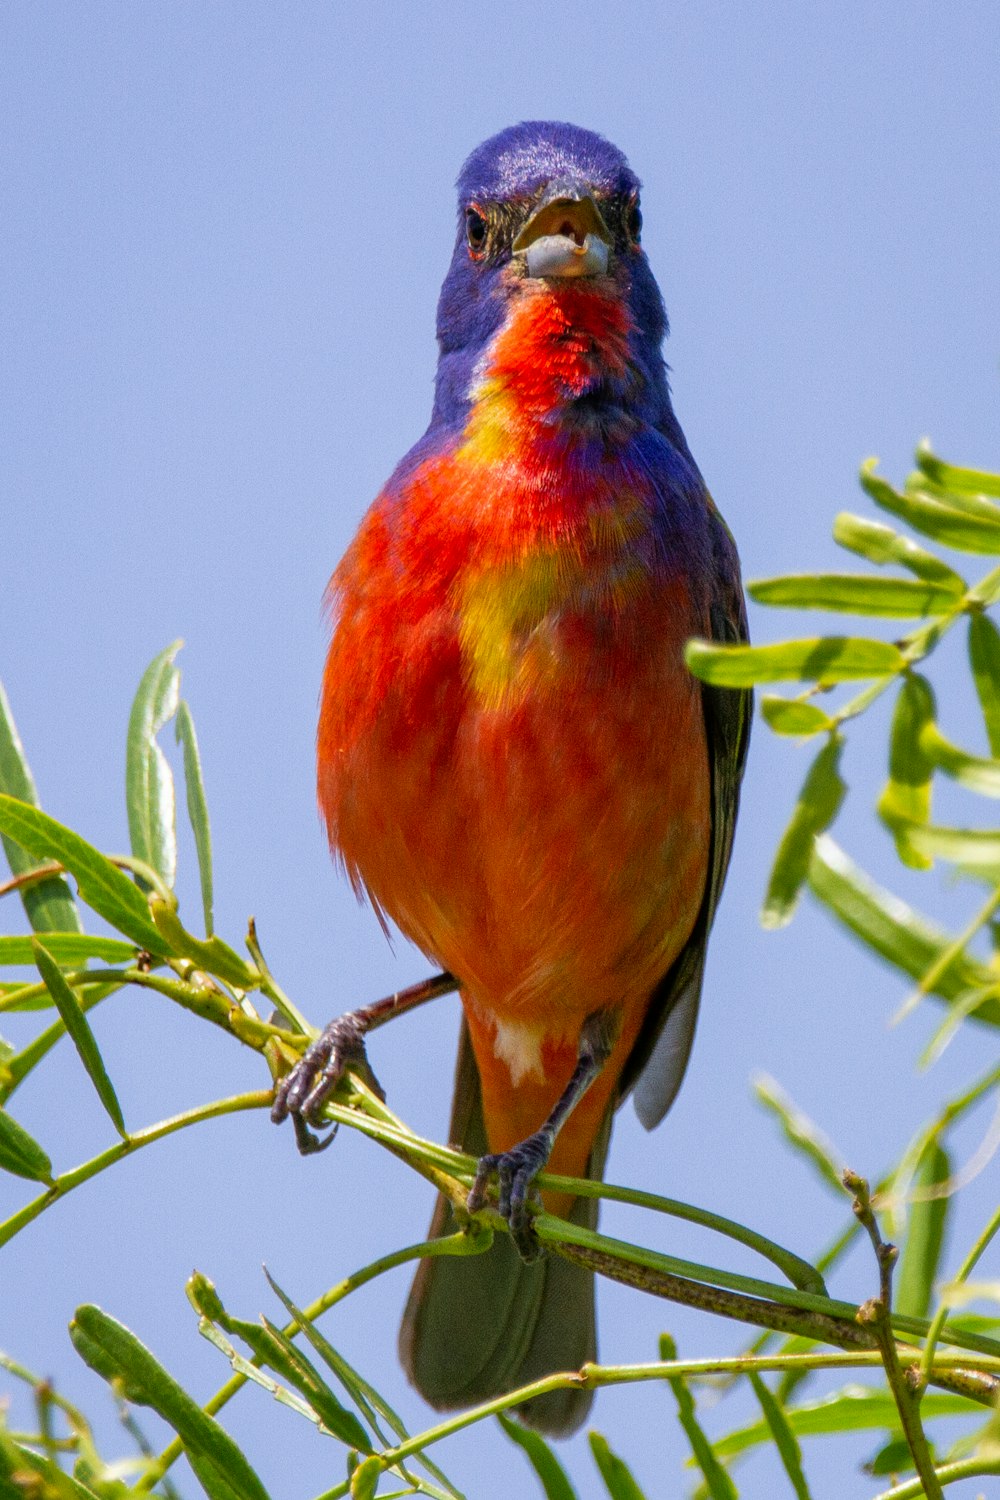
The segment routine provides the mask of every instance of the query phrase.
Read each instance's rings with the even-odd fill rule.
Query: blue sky
[[[145,662],[177,635],[205,763],[215,839],[219,930],[237,942],[252,911],[273,968],[314,1021],[420,977],[427,965],[402,942],[393,950],[329,864],[313,801],[312,745],[323,648],[322,590],[364,509],[430,414],[434,306],[453,236],[453,181],[463,158],[481,138],[519,118],[564,118],[602,131],[624,149],[644,181],[644,240],[670,310],[674,403],[696,457],[739,542],[748,577],[832,562],[832,514],[865,507],[854,482],[858,461],[875,451],[898,480],[922,434],[955,461],[997,467],[998,396],[996,6],[899,0],[837,6],[635,3],[620,13],[587,0],[538,8],[332,4],[8,4],[0,19],[0,110],[4,112],[0,510],[0,667],[47,809],[111,851],[127,844],[121,781],[128,703]],[[857,1169],[878,1174],[938,1100],[977,1065],[981,1039],[961,1040],[931,1075],[912,1072],[930,1018],[885,1031],[903,991],[807,905],[786,934],[763,934],[756,918],[769,860],[807,761],[757,728],[730,885],[717,927],[695,1057],[676,1110],[651,1138],[622,1112],[609,1175],[729,1212],[810,1254],[837,1228],[843,1212],[780,1147],[748,1090],[757,1069],[784,1080]],[[182,1284],[196,1264],[245,1316],[267,1306],[261,1262],[302,1302],[360,1264],[422,1233],[431,1207],[423,1184],[347,1132],[320,1162],[299,1162],[287,1132],[246,1116],[179,1137],[101,1179],[43,1219],[8,1251],[0,1342],[95,1408],[102,1392],[72,1353],[64,1329],[76,1303],[94,1299],[135,1328],[176,1372],[207,1397],[226,1372],[197,1334]],[[262,1083],[257,1061],[140,995],[109,1004],[95,1023],[131,1124]],[[456,1011],[446,1001],[377,1037],[372,1058],[395,1107],[419,1130],[446,1129]],[[402,1272],[347,1303],[326,1330],[417,1426],[429,1416],[395,1367],[395,1327],[408,1279]],[[334,1480],[327,1446],[260,1396],[232,1419],[276,1497],[308,1497]],[[602,1355],[609,1360],[652,1358],[663,1327],[692,1355],[737,1348],[739,1333],[613,1289],[601,1289]],[[656,1495],[674,1483],[684,1448],[659,1390],[601,1394],[593,1417]],[[105,1122],[66,1047],[18,1101],[23,1123],[79,1160],[107,1142]],[[878,734],[861,736],[846,760],[857,803],[844,835],[873,869],[891,873],[891,858],[866,818],[881,772]],[[495,1495],[497,1466],[521,1463],[500,1435],[484,1433],[442,1449],[441,1460],[473,1497]],[[704,1259],[721,1252],[680,1226],[643,1226],[609,1212],[604,1222]],[[817,1500],[861,1484],[843,1454],[813,1450]],[[797,623],[757,610],[751,624],[759,640],[795,631]],[[585,1495],[596,1492],[580,1439],[564,1451]],[[198,903],[192,854],[185,848],[181,898],[193,922]],[[969,1193],[965,1240],[991,1202],[983,1186]],[[869,1267],[853,1262],[840,1292],[867,1296]],[[976,738],[956,704],[955,737]]]

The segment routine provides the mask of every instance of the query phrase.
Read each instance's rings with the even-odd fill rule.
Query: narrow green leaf
[[[125,1138],[127,1134],[120,1106],[95,1039],[77,998],[52,956],[36,938],[33,942],[37,967],[73,1043],[103,1105],[120,1135]]]
[[[766,1075],[758,1075],[753,1082],[754,1092],[759,1102],[775,1116],[787,1141],[798,1153],[804,1156],[841,1201],[843,1197],[842,1175],[844,1166],[831,1142],[808,1116],[804,1114],[775,1080]]]
[[[61,966],[77,966],[92,957],[113,963],[132,963],[136,954],[136,946],[116,939],[71,932],[48,932],[44,934],[45,947]],[[35,960],[31,936],[0,936],[0,966],[34,966]]]
[[[966,604],[978,605],[986,610],[1000,601],[1000,567],[996,567],[980,579],[978,583],[968,590],[966,597]]]
[[[352,1500],[374,1500],[383,1471],[382,1464],[376,1455],[367,1458],[355,1468],[351,1476],[350,1493]]]
[[[612,1451],[605,1437],[596,1431],[589,1431],[588,1438],[591,1452],[611,1500],[645,1500],[644,1495],[628,1466],[623,1459]]]
[[[36,856],[60,861],[76,878],[81,898],[114,927],[151,953],[163,953],[164,944],[150,918],[145,899],[134,883],[80,836],[40,810],[9,796],[0,794],[0,830]]]
[[[777,733],[794,736],[811,736],[819,732],[831,730],[834,726],[829,716],[814,703],[789,699],[776,695],[762,695],[760,702],[761,714],[771,729]]]
[[[0,1105],[4,1105],[23,1081],[65,1034],[65,1026],[60,1018],[49,1025],[21,1050],[5,1058],[0,1058]],[[81,997],[81,1006],[86,1013],[121,986],[114,983],[87,985]],[[43,985],[38,985],[44,992],[48,1001],[48,992]]]
[[[805,1403],[785,1409],[790,1427],[798,1438],[872,1429],[894,1432],[898,1429],[899,1417],[894,1397],[888,1388],[849,1385],[813,1403]],[[715,1453],[723,1458],[731,1458],[771,1439],[771,1430],[764,1420],[716,1439]],[[948,1416],[973,1416],[983,1410],[962,1396],[928,1391],[921,1400],[921,1417],[925,1420]]]
[[[755,580],[747,584],[747,592],[755,601],[763,605],[804,609],[817,609],[896,618],[913,618],[947,613],[954,609],[957,596],[953,587],[936,581],[887,578],[871,575],[830,574],[822,575],[805,574]]]
[[[915,1181],[916,1191],[909,1212],[909,1230],[895,1278],[894,1311],[920,1319],[927,1317],[942,1252],[950,1197],[921,1197],[921,1195],[950,1180],[952,1169],[947,1151],[936,1140],[923,1157]]]
[[[910,844],[930,861],[940,858],[968,870],[1000,873],[1000,830],[964,829],[932,825],[907,825],[905,836]]]
[[[198,940],[184,928],[172,907],[154,896],[148,905],[154,922],[163,940],[159,946],[167,945],[173,954],[191,959],[200,968],[243,990],[255,990],[260,980],[260,974],[256,967],[247,963],[223,940],[214,936],[206,941]]]
[[[945,488],[962,492],[1000,497],[1000,474],[993,472],[954,466],[945,462],[934,454],[928,441],[924,439],[917,446],[916,461],[922,473]]]
[[[945,738],[934,722],[928,722],[920,732],[920,747],[929,762],[937,769],[978,794],[996,798],[1000,796],[1000,759],[983,758],[968,753]]]
[[[921,980],[952,943],[951,937],[897,897],[877,884],[827,835],[816,840],[809,872],[810,889],[867,947],[914,980]],[[995,982],[996,976],[984,965],[965,955],[959,955],[937,979],[931,992],[951,1003],[972,987],[984,987]],[[977,1011],[977,1019],[1000,1027],[1000,1003],[988,1002]]]
[[[970,618],[968,642],[969,660],[984,719],[991,752],[994,757],[1000,757],[1000,634],[993,622],[983,614],[975,614]]]
[[[810,1494],[803,1470],[801,1450],[783,1407],[780,1401],[756,1372],[750,1371],[749,1378],[789,1480],[798,1500],[811,1500]]]
[[[112,1493],[106,1486],[99,1492],[63,1470],[55,1460],[42,1456],[25,1445],[17,1442],[0,1429],[0,1494],[7,1500],[55,1500],[103,1500]],[[132,1492],[125,1492],[122,1500],[131,1500]]]
[[[213,880],[211,832],[198,743],[193,719],[188,704],[182,700],[178,706],[175,728],[177,740],[182,744],[188,817],[194,836],[198,861],[206,938],[213,936]]]
[[[214,1419],[206,1415],[130,1330],[92,1304],[79,1307],[70,1325],[71,1340],[84,1361],[107,1381],[117,1381],[127,1401],[151,1407],[174,1429],[184,1446],[206,1490],[204,1475],[209,1474],[215,1488],[208,1493],[231,1500],[270,1500],[264,1488],[242,1451]]]
[[[340,1378],[344,1380],[343,1367],[347,1364],[318,1332],[306,1316],[281,1289],[265,1269],[268,1281],[288,1313],[298,1324],[307,1340]],[[363,1452],[371,1452],[370,1440],[356,1417],[339,1403],[328,1387],[322,1386],[335,1409],[334,1422],[327,1423],[347,1443]],[[299,1359],[305,1361],[305,1356],[280,1335],[287,1348]],[[313,1371],[315,1379],[319,1381],[318,1372]],[[268,1325],[276,1335],[277,1330]]]
[[[694,676],[715,686],[750,687],[758,683],[796,680],[828,683],[884,676],[902,669],[905,660],[898,648],[890,643],[866,638],[828,636],[788,641],[766,646],[722,646],[700,640],[689,640],[685,650],[685,660]]]
[[[992,985],[968,990],[952,1003],[932,1035],[921,1051],[919,1066],[925,1068],[936,1062],[946,1049],[966,1019],[974,1015],[986,1001],[996,1001],[1000,996],[1000,977]]]
[[[180,673],[174,662],[182,643],[179,639],[156,656],[143,674],[130,714],[126,750],[126,799],[132,852],[160,874],[168,887],[173,888],[176,875],[176,824],[174,783],[170,768],[155,737],[178,709]]]
[[[961,596],[967,589],[967,582],[942,560],[893,528],[850,513],[842,512],[834,519],[833,539],[844,548],[879,565],[896,564],[904,566],[921,579],[947,587],[955,596]]]
[[[915,823],[926,824],[930,814],[934,765],[923,748],[922,735],[927,726],[934,724],[935,708],[934,696],[928,681],[918,673],[909,673],[902,680],[894,711],[889,748],[889,780],[879,799],[878,813],[894,835],[898,855],[904,864],[920,869],[929,868],[932,861],[913,847],[908,837],[908,829]]]
[[[909,1444],[905,1437],[899,1436],[884,1444],[871,1459],[862,1466],[864,1471],[873,1477],[884,1477],[907,1474],[915,1470],[915,1464]]]
[[[564,1469],[550,1446],[539,1433],[525,1427],[502,1413],[497,1417],[508,1438],[523,1450],[541,1484],[546,1500],[578,1500],[577,1493]]]
[[[1000,553],[1000,509],[996,510],[995,518],[951,506],[941,499],[896,491],[886,480],[873,473],[878,461],[873,458],[861,467],[861,484],[874,502],[915,530],[943,544],[965,552],[994,555]]]
[[[24,888],[19,893],[33,931],[82,931],[77,905],[63,876],[54,876]],[[39,801],[35,785],[2,682],[0,682],[0,792],[37,807]],[[27,874],[44,861],[36,860],[14,840],[0,831],[0,836],[13,876]]]
[[[791,918],[807,876],[815,838],[826,830],[836,817],[846,791],[839,769],[843,740],[839,734],[828,740],[812,763],[791,818],[780,843],[771,872],[761,917],[762,924],[767,928],[775,928],[786,924]]]
[[[0,1169],[33,1181],[52,1182],[52,1163],[42,1148],[26,1130],[4,1110],[0,1108]]]
[[[738,1493],[733,1481],[720,1461],[718,1448],[710,1443],[697,1419],[695,1403],[685,1380],[681,1377],[668,1377],[678,1410],[678,1418],[692,1448],[693,1461],[701,1471],[705,1481],[705,1487],[712,1500],[738,1500]],[[660,1360],[672,1361],[677,1359],[676,1343],[670,1335],[662,1334],[659,1341]]]

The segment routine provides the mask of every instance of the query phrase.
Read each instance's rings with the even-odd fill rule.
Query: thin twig
[[[895,1400],[903,1432],[928,1500],[943,1500],[943,1494],[919,1415],[919,1374],[916,1365],[904,1374],[891,1324],[892,1271],[898,1256],[897,1246],[883,1241],[871,1203],[868,1182],[849,1170],[844,1173],[844,1186],[854,1194],[853,1211],[872,1241],[879,1270],[880,1294],[863,1305],[858,1312],[859,1323],[870,1326],[874,1331],[881,1351],[887,1379]]]

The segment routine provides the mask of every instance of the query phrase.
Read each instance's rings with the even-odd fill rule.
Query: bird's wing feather
[[[703,685],[702,693],[711,776],[712,829],[708,875],[703,902],[688,942],[655,990],[644,1026],[622,1074],[619,1098],[635,1086],[635,1107],[641,1123],[650,1130],[665,1116],[681,1084],[693,1040],[699,1002],[707,940],[729,864],[738,806],[740,784],[748,745],[752,708],[751,692]],[[748,640],[746,613],[735,544],[724,522],[709,499],[709,521],[713,547],[714,576],[711,590],[710,631],[713,640],[732,643]]]

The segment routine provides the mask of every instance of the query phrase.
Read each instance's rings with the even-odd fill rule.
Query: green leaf
[[[625,1461],[612,1451],[605,1437],[596,1431],[592,1431],[587,1434],[592,1454],[611,1500],[646,1500],[643,1493]]]
[[[983,614],[975,614],[970,618],[968,644],[970,664],[983,715],[992,756],[1000,757],[1000,634],[993,622]]]
[[[214,1500],[270,1500],[263,1486],[243,1453],[214,1418],[207,1416],[130,1330],[92,1304],[79,1307],[70,1325],[71,1340],[84,1361],[107,1381],[116,1381],[127,1401],[151,1407],[174,1429],[184,1446],[201,1483]]]
[[[819,732],[832,730],[834,723],[825,712],[813,703],[789,699],[776,695],[763,695],[760,701],[761,714],[772,730],[777,733],[794,736],[811,736]]]
[[[67,883],[61,876],[51,876],[43,881],[21,888],[21,900],[30,923],[34,931],[82,931],[79,913]],[[4,688],[0,682],[0,791],[36,807],[39,801],[35,785]],[[13,876],[27,874],[45,861],[32,860],[29,853],[7,835],[0,832],[0,836]]]
[[[914,1471],[915,1465],[909,1444],[905,1437],[899,1436],[884,1444],[872,1458],[862,1466],[864,1471],[873,1477],[884,1477],[905,1474]]]
[[[975,1014],[988,1001],[996,1001],[1000,996],[1000,977],[988,986],[968,990],[952,1003],[921,1052],[918,1066],[925,1068],[936,1062],[950,1044],[964,1021]]]
[[[902,494],[874,472],[878,460],[872,459],[861,467],[861,485],[876,503],[914,529],[944,545],[966,552],[992,555],[1000,553],[1000,509],[994,508],[996,515],[974,514],[949,504],[944,499],[910,493]]]
[[[160,873],[168,887],[173,888],[176,876],[176,826],[174,782],[170,768],[155,737],[178,709],[180,673],[174,662],[182,643],[179,639],[155,657],[143,675],[130,713],[126,752],[126,797],[132,853]]]
[[[809,888],[867,947],[913,979],[921,980],[952,943],[951,936],[872,880],[831,838],[822,835],[816,842],[809,871]],[[986,966],[965,955],[958,955],[938,978],[931,992],[950,1003],[970,989],[995,983],[996,977]],[[991,1002],[978,1009],[977,1018],[1000,1027],[1000,1003]]]
[[[898,1429],[899,1417],[894,1397],[889,1390],[857,1385],[849,1385],[813,1403],[805,1403],[785,1409],[789,1425],[797,1437],[827,1435],[852,1431],[879,1429],[894,1433]],[[771,1430],[763,1421],[715,1439],[714,1449],[720,1457],[731,1458],[771,1439]],[[975,1416],[981,1409],[966,1398],[946,1393],[927,1392],[921,1400],[921,1418],[925,1420],[947,1416]]]
[[[36,938],[33,943],[37,966],[70,1037],[104,1107],[120,1135],[127,1136],[120,1106],[95,1039],[77,998],[52,956]]]
[[[889,754],[889,780],[879,800],[878,813],[894,835],[898,855],[903,863],[918,869],[928,869],[932,861],[912,846],[907,832],[913,823],[925,824],[930,815],[934,766],[922,746],[922,734],[928,725],[933,725],[935,713],[934,696],[928,681],[918,673],[909,673],[903,678],[897,698],[891,730]]]
[[[786,924],[791,918],[807,876],[815,837],[826,830],[836,817],[846,791],[839,769],[843,740],[839,734],[830,738],[812,763],[791,818],[779,845],[770,876],[761,917],[762,924],[767,928],[775,928]]]
[[[756,1372],[750,1371],[749,1378],[789,1480],[798,1500],[811,1500],[809,1491],[802,1467],[801,1450],[784,1409],[780,1401]]]
[[[839,1199],[844,1199],[842,1177],[844,1166],[831,1143],[809,1117],[804,1114],[775,1080],[765,1075],[758,1075],[753,1082],[754,1092],[759,1102],[775,1116],[788,1143],[809,1161],[823,1181],[832,1188]]]
[[[193,719],[188,704],[182,700],[178,706],[175,728],[177,740],[182,744],[188,817],[194,836],[198,861],[206,938],[213,936],[213,878],[210,824],[199,750]]]
[[[110,1500],[112,1493],[121,1493],[123,1500],[130,1500],[135,1491],[112,1492],[108,1487],[98,1491],[83,1483],[79,1478],[64,1471],[55,1460],[42,1456],[23,1444],[16,1442],[0,1429],[0,1495],[6,1500],[74,1500]]]
[[[353,1394],[355,1383],[362,1384],[349,1364],[318,1331],[304,1313],[281,1288],[265,1267],[265,1274],[269,1284],[289,1315],[298,1325],[307,1341]],[[383,1415],[399,1431],[402,1425],[395,1413],[369,1387],[364,1386],[364,1394],[375,1398]],[[359,1423],[350,1439],[355,1447],[367,1452],[371,1445]],[[341,1408],[345,1418],[355,1423],[354,1415]]]
[[[915,825],[907,825],[905,836],[909,843],[930,861],[940,858],[968,870],[1000,873],[1000,830],[964,829],[932,825]]]
[[[58,860],[76,877],[81,898],[112,925],[143,948],[155,954],[162,954],[165,946],[149,916],[145,899],[134,883],[96,849],[77,834],[38,809],[0,793],[0,830],[36,856]]]
[[[1000,499],[1000,474],[989,471],[977,470],[950,465],[934,454],[928,441],[924,439],[917,446],[916,461],[922,473],[944,488],[961,492],[993,496]]]
[[[577,1493],[551,1447],[539,1433],[523,1426],[501,1412],[497,1417],[508,1438],[523,1450],[541,1484],[546,1500],[578,1500]]]
[[[200,968],[243,990],[254,990],[260,982],[260,970],[244,961],[224,940],[214,936],[206,941],[198,940],[184,928],[172,907],[154,896],[148,905],[154,922],[163,940],[159,946],[167,945],[173,954],[189,958]]]
[[[71,932],[48,932],[44,934],[45,947],[61,966],[76,966],[93,957],[113,963],[131,963],[136,957],[136,946],[116,939]],[[0,966],[34,966],[35,960],[31,936],[1,936],[0,941]]]
[[[713,686],[750,687],[758,683],[797,680],[831,684],[842,681],[879,677],[901,670],[905,663],[900,650],[890,643],[864,638],[829,636],[788,641],[766,646],[723,646],[700,640],[688,641],[684,658],[693,675]]]
[[[367,1458],[355,1468],[351,1476],[350,1489],[352,1500],[374,1500],[383,1469],[380,1459],[376,1455]]]
[[[61,1019],[56,1019],[19,1051],[8,1057],[0,1059],[0,1105],[5,1104],[23,1081],[65,1034],[65,1026]],[[115,983],[96,983],[85,988],[81,1000],[81,1007],[86,1013],[121,986]],[[47,1002],[51,1004],[45,985],[39,984],[36,988],[43,991]],[[19,1008],[30,1009],[35,1008],[30,1002]]]
[[[983,758],[970,754],[946,739],[933,722],[928,722],[920,731],[920,747],[927,760],[937,769],[978,794],[993,797],[1000,797],[1000,759]]]
[[[894,1310],[901,1314],[923,1319],[928,1315],[931,1297],[940,1262],[950,1200],[949,1196],[925,1197],[920,1195],[950,1180],[952,1169],[948,1154],[936,1140],[923,1156],[915,1182],[916,1191],[909,1213],[909,1229],[895,1280]]]
[[[684,1377],[667,1377],[678,1408],[678,1418],[691,1446],[694,1464],[701,1470],[708,1495],[714,1500],[738,1500],[738,1493],[732,1480],[719,1460],[719,1449],[710,1443],[697,1419],[695,1403]],[[677,1359],[676,1343],[669,1334],[662,1334],[659,1341],[660,1360],[667,1362]]]
[[[888,526],[850,513],[842,512],[834,519],[833,539],[844,548],[879,565],[900,564],[926,581],[942,585],[957,597],[967,590],[967,582],[942,560],[912,540]]]
[[[913,618],[952,612],[958,597],[953,587],[936,581],[887,578],[870,575],[831,574],[823,575],[803,574],[751,581],[747,586],[747,592],[755,601],[763,605],[804,609],[817,609],[896,618]]]
[[[0,1169],[29,1180],[50,1183],[52,1179],[52,1163],[42,1148],[26,1130],[4,1110],[0,1108]]]

